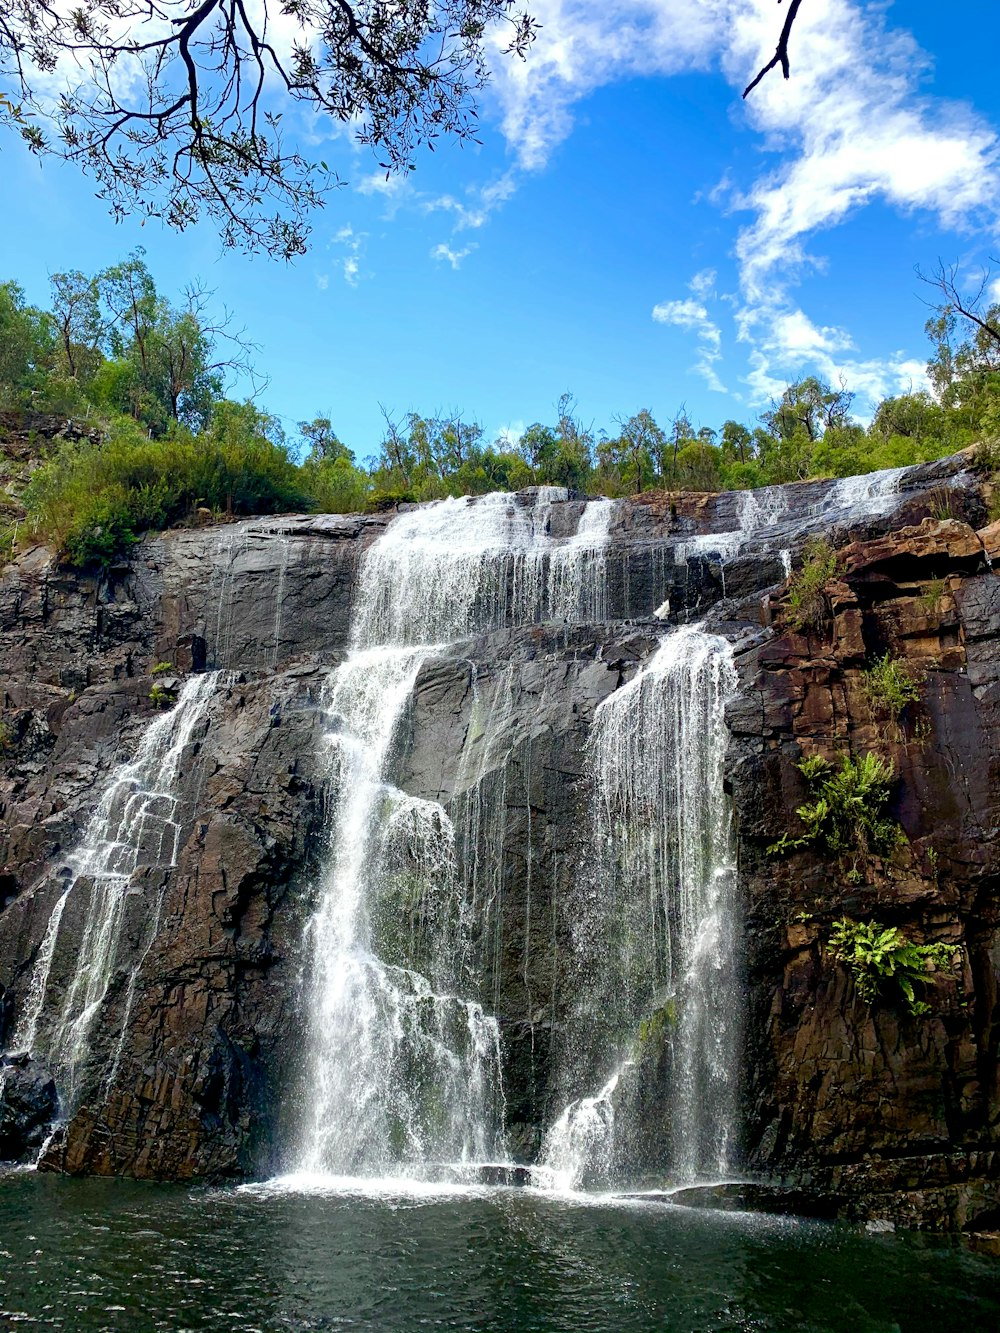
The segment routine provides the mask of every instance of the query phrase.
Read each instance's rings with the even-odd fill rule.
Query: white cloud
[[[498,428],[494,433],[493,438],[496,444],[503,448],[514,448],[527,428],[527,423],[521,419],[507,423]]]
[[[453,270],[458,270],[463,260],[477,248],[475,244],[471,244],[459,250],[455,250],[446,243],[440,243],[431,250],[430,257],[438,261],[447,261]]]
[[[678,327],[696,335],[700,355],[694,367],[713,391],[726,392],[715,365],[721,358],[721,329],[711,318],[703,299],[712,296],[715,275],[713,271],[707,270],[695,275],[688,287],[696,296],[662,302],[653,307],[652,317],[655,322]]]
[[[689,285],[690,290],[698,297],[708,297],[713,291],[716,284],[717,274],[715,269],[707,269],[693,275]]]
[[[356,232],[351,224],[345,224],[333,236],[332,243],[343,248],[346,252],[340,260],[343,279],[350,287],[357,287],[362,277],[361,265],[367,234],[363,232]]]
[[[843,383],[858,395],[860,415],[866,415],[866,406],[886,396],[929,388],[925,364],[900,350],[881,358],[859,358],[850,335],[843,329],[816,326],[802,310],[784,312],[765,330],[760,331],[749,354],[750,370],[745,378],[753,402],[759,404],[780,396],[788,377],[814,372],[832,384]]]
[[[888,27],[884,5],[861,5],[858,0],[812,0],[801,11],[792,34],[792,79],[771,72],[745,102],[734,100],[732,112],[760,134],[768,154],[754,180],[737,192],[728,178],[706,197],[751,214],[736,242],[740,295],[737,328],[748,349],[750,387],[756,395],[780,382],[786,369],[808,366],[852,374],[860,391],[909,380],[917,363],[899,352],[881,361],[858,360],[846,331],[814,325],[790,294],[805,268],[823,262],[807,248],[811,239],[876,200],[905,212],[926,210],[946,229],[1000,231],[1000,141],[994,128],[969,105],[927,96],[920,85],[929,63],[908,32]],[[737,93],[773,52],[783,14],[771,0],[608,0],[598,7],[589,0],[534,0],[531,9],[543,26],[526,62],[497,59],[494,85],[504,134],[523,168],[538,170],[572,129],[575,106],[597,89],[634,76],[665,75],[718,66]],[[705,272],[692,281],[693,300],[661,303],[657,319],[691,329],[710,350],[716,326],[705,304],[715,276]],[[715,374],[711,358],[701,371]]]
[[[455,219],[455,230],[478,229],[486,223],[493,212],[513,196],[518,186],[514,174],[509,171],[496,180],[484,186],[469,188],[466,192],[467,200],[463,201],[450,194],[423,201],[422,206],[427,213],[442,211],[452,214]]]
[[[495,35],[494,90],[499,103],[503,131],[524,169],[535,170],[544,165],[554,149],[572,131],[572,106],[598,88],[635,75],[668,74],[698,66],[707,67],[711,59],[718,0],[608,0],[597,6],[590,0],[534,0],[529,9],[540,25],[537,37],[524,62],[500,54],[509,39],[502,24]]]
[[[399,173],[387,175],[384,171],[376,171],[361,178],[354,187],[357,192],[363,195],[379,195],[391,197],[396,196],[408,189],[409,181],[407,176]]]
[[[329,275],[325,273],[316,275],[316,284],[318,289],[325,292],[329,286]]]

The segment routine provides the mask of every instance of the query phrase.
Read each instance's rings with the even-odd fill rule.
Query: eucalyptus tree
[[[0,119],[13,123],[34,152],[60,154],[91,175],[116,218],[137,212],[182,230],[204,215],[216,222],[224,244],[289,257],[304,251],[309,231],[308,216],[339,180],[322,160],[313,160],[295,143],[315,139],[309,119],[321,115],[349,128],[388,173],[410,168],[416,150],[443,137],[474,138],[477,94],[488,76],[487,50],[498,41],[505,54],[523,57],[535,33],[535,21],[511,0],[183,0],[82,0],[72,5],[46,0],[11,0],[0,11]]]

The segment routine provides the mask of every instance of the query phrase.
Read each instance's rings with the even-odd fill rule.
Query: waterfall
[[[483,630],[548,620],[591,621],[606,614],[602,555],[617,503],[599,499],[586,503],[575,535],[561,541],[549,532],[553,502],[566,500],[566,490],[540,487],[538,494],[494,493],[473,500],[463,497],[416,508],[395,518],[384,536],[369,549],[363,566],[365,587],[354,629],[355,641],[365,644],[449,643]]]
[[[110,985],[118,957],[119,945],[134,873],[148,867],[172,868],[176,863],[182,826],[179,814],[184,761],[190,759],[189,746],[215,692],[220,673],[191,676],[185,683],[175,706],[152,721],[144,733],[134,758],[118,767],[103,790],[80,843],[69,860],[70,876],[50,915],[29,983],[26,1000],[15,1029],[10,1049],[39,1055],[56,1073],[63,1113],[73,1109],[89,1052],[93,1025]],[[50,975],[63,917],[72,898],[82,893],[87,899],[82,932],[75,950],[73,969],[59,1007],[46,1014]],[[120,1028],[124,1037],[134,992],[134,971],[126,991]],[[159,909],[151,916],[155,932]]]
[[[880,517],[891,510],[909,468],[904,467],[833,480],[827,484],[821,496],[809,506],[807,519],[794,519],[789,516],[789,486],[777,485],[739,492],[737,498],[737,527],[724,532],[701,534],[681,540],[674,548],[674,562],[682,566],[692,557],[716,555],[721,563],[724,590],[725,566],[752,544],[756,552],[771,552],[774,538],[773,529],[788,517],[791,528],[800,538],[817,532],[816,518],[832,523]],[[788,531],[784,531],[786,546],[777,552],[787,575],[791,567],[791,553],[787,547]]]
[[[568,1021],[561,1076],[565,1107],[548,1133],[541,1163],[563,1186],[611,1185],[642,1161],[666,1168],[677,1181],[724,1174],[731,1162],[736,1115],[739,991],[735,856],[729,804],[722,785],[727,736],[722,708],[736,687],[732,651],[726,640],[687,626],[668,636],[644,669],[598,707],[589,746],[597,866],[576,922],[573,942],[579,1000]],[[647,1106],[650,1088],[670,1087],[661,1114]]]
[[[821,499],[810,508],[811,516],[834,521],[844,516],[854,520],[865,517],[877,517],[889,512],[900,491],[903,478],[912,469],[903,467],[836,479]]]
[[[726,562],[735,558],[753,538],[767,550],[766,529],[774,527],[785,515],[788,509],[788,490],[780,485],[739,492],[737,499],[737,527],[729,531],[713,534],[701,534],[687,539],[676,546],[674,556],[676,564],[684,564],[693,556],[717,554],[723,566],[723,579]]]
[[[359,1175],[414,1174],[436,1165],[496,1161],[504,1156],[499,1027],[480,995],[482,971],[473,942],[477,891],[461,881],[455,857],[455,830],[442,805],[406,795],[391,782],[399,727],[422,664],[452,643],[482,630],[552,619],[579,620],[604,610],[603,550],[615,505],[605,500],[585,505],[574,534],[559,538],[550,532],[554,503],[568,498],[559,488],[541,488],[532,496],[501,494],[441,501],[397,516],[362,560],[352,618],[352,646],[347,659],[330,674],[325,695],[330,782],[337,797],[317,909],[309,924],[307,1089],[297,1167],[306,1174]]]

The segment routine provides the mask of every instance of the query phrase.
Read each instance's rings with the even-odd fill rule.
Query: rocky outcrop
[[[25,411],[0,411],[0,524],[23,519],[25,514],[21,498],[34,470],[64,441],[97,440],[100,432],[85,422],[54,414]]]
[[[393,779],[408,793],[443,803],[454,822],[462,873],[477,895],[484,996],[502,1024],[509,1140],[518,1157],[530,1161],[553,1114],[552,1068],[571,991],[579,870],[592,859],[585,749],[595,708],[654,652],[667,623],[704,617],[735,641],[743,688],[728,708],[733,797],[746,916],[748,1039],[744,1093],[748,1168],[802,1195],[819,1190],[856,1214],[938,1225],[977,1225],[997,1205],[998,1043],[997,775],[1000,741],[1000,595],[988,562],[1000,542],[987,521],[980,487],[961,457],[907,472],[886,504],[840,483],[801,483],[755,501],[773,509],[758,523],[742,495],[637,497],[616,510],[607,551],[607,624],[499,627],[425,661],[401,729]],[[282,517],[150,536],[102,580],[62,571],[37,547],[0,576],[0,706],[8,737],[0,765],[0,1046],[10,1047],[50,920],[101,788],[156,715],[153,686],[208,669],[222,673],[185,751],[176,865],[149,864],[136,875],[74,1116],[46,1148],[43,1166],[74,1172],[221,1179],[282,1168],[298,1133],[303,945],[336,787],[323,750],[323,683],[346,649],[359,559],[393,515]],[[898,774],[891,808],[908,841],[856,880],[807,848],[778,860],[766,848],[796,826],[806,791],[796,760],[872,749],[892,759]],[[935,983],[932,1012],[917,1019],[889,1003],[866,1006],[828,946],[832,922],[845,914],[900,925],[913,939],[954,943],[961,969]],[[786,566],[818,530],[842,549],[822,633],[792,633],[780,591]],[[46,1072],[11,1050],[23,1096],[0,1126],[0,1152],[33,1151],[51,1118]],[[921,701],[897,721],[874,715],[863,690],[863,670],[888,650],[921,677]],[[68,902],[50,972],[48,1005],[57,1010],[68,985],[87,901],[84,883]],[[573,534],[583,504],[572,499],[551,505],[552,533]]]
[[[755,1170],[842,1195],[853,1214],[963,1227],[994,1213],[1000,1201],[998,1042],[1000,735],[996,710],[1000,677],[1000,583],[987,564],[988,529],[982,536],[960,521],[929,519],[881,538],[842,548],[836,577],[827,587],[831,616],[817,634],[792,633],[780,598],[769,599],[774,635],[742,659],[745,690],[729,709],[734,755],[731,774],[747,897],[748,982],[751,1001],[747,1159]],[[809,797],[797,760],[871,752],[891,760],[897,775],[889,811],[906,836],[890,858],[837,856],[807,847],[784,859],[766,851],[785,833],[802,831],[796,811]],[[829,944],[833,923],[844,916],[897,926],[916,943],[939,941],[955,948],[956,968],[935,977],[926,1014],[910,1015],[900,993],[867,1004]],[[888,652],[919,686],[919,700],[895,715],[865,693],[865,669]]]

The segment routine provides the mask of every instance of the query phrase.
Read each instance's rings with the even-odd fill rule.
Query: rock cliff
[[[411,795],[442,803],[454,823],[464,875],[488,905],[477,926],[484,965],[481,993],[501,1025],[508,1141],[515,1156],[532,1161],[555,1111],[553,1067],[575,981],[571,937],[583,907],[580,869],[593,857],[585,750],[595,709],[646,662],[671,624],[701,619],[733,641],[741,686],[725,713],[731,737],[727,777],[737,833],[746,989],[742,1154],[749,1174],[834,1198],[843,1212],[932,1226],[985,1227],[1000,1214],[1000,910],[997,899],[1000,735],[1000,584],[989,563],[1000,547],[980,483],[961,457],[909,470],[882,492],[846,483],[806,482],[761,496],[642,496],[617,506],[606,546],[606,598],[599,624],[502,626],[442,650],[422,665],[396,747],[394,782]],[[277,518],[149,536],[102,579],[63,571],[38,547],[0,574],[0,1048],[7,1048],[0,1154],[45,1150],[41,1165],[66,1172],[216,1179],[279,1171],[292,1160],[301,1090],[303,932],[314,904],[336,790],[324,753],[323,683],[346,651],[359,560],[394,516]],[[177,856],[143,857],[131,879],[109,982],[93,1023],[71,1119],[46,1141],[56,1098],[45,1064],[14,1049],[54,909],[79,867],[74,860],[101,789],[190,673],[217,672],[185,751],[176,809]],[[798,761],[872,750],[894,762],[891,814],[906,834],[895,851],[853,873],[808,846],[779,859],[766,849],[797,828],[806,790]],[[961,966],[935,980],[931,1011],[915,1018],[889,1000],[867,1005],[828,944],[833,923],[844,915],[898,925],[914,941],[952,944]],[[792,630],[784,573],[818,532],[840,551],[818,629]],[[57,1013],[71,984],[92,889],[83,876],[54,939],[44,1008]],[[900,718],[879,717],[864,689],[864,670],[886,652],[912,666],[921,696]],[[583,503],[569,498],[550,504],[554,538],[575,533]]]

